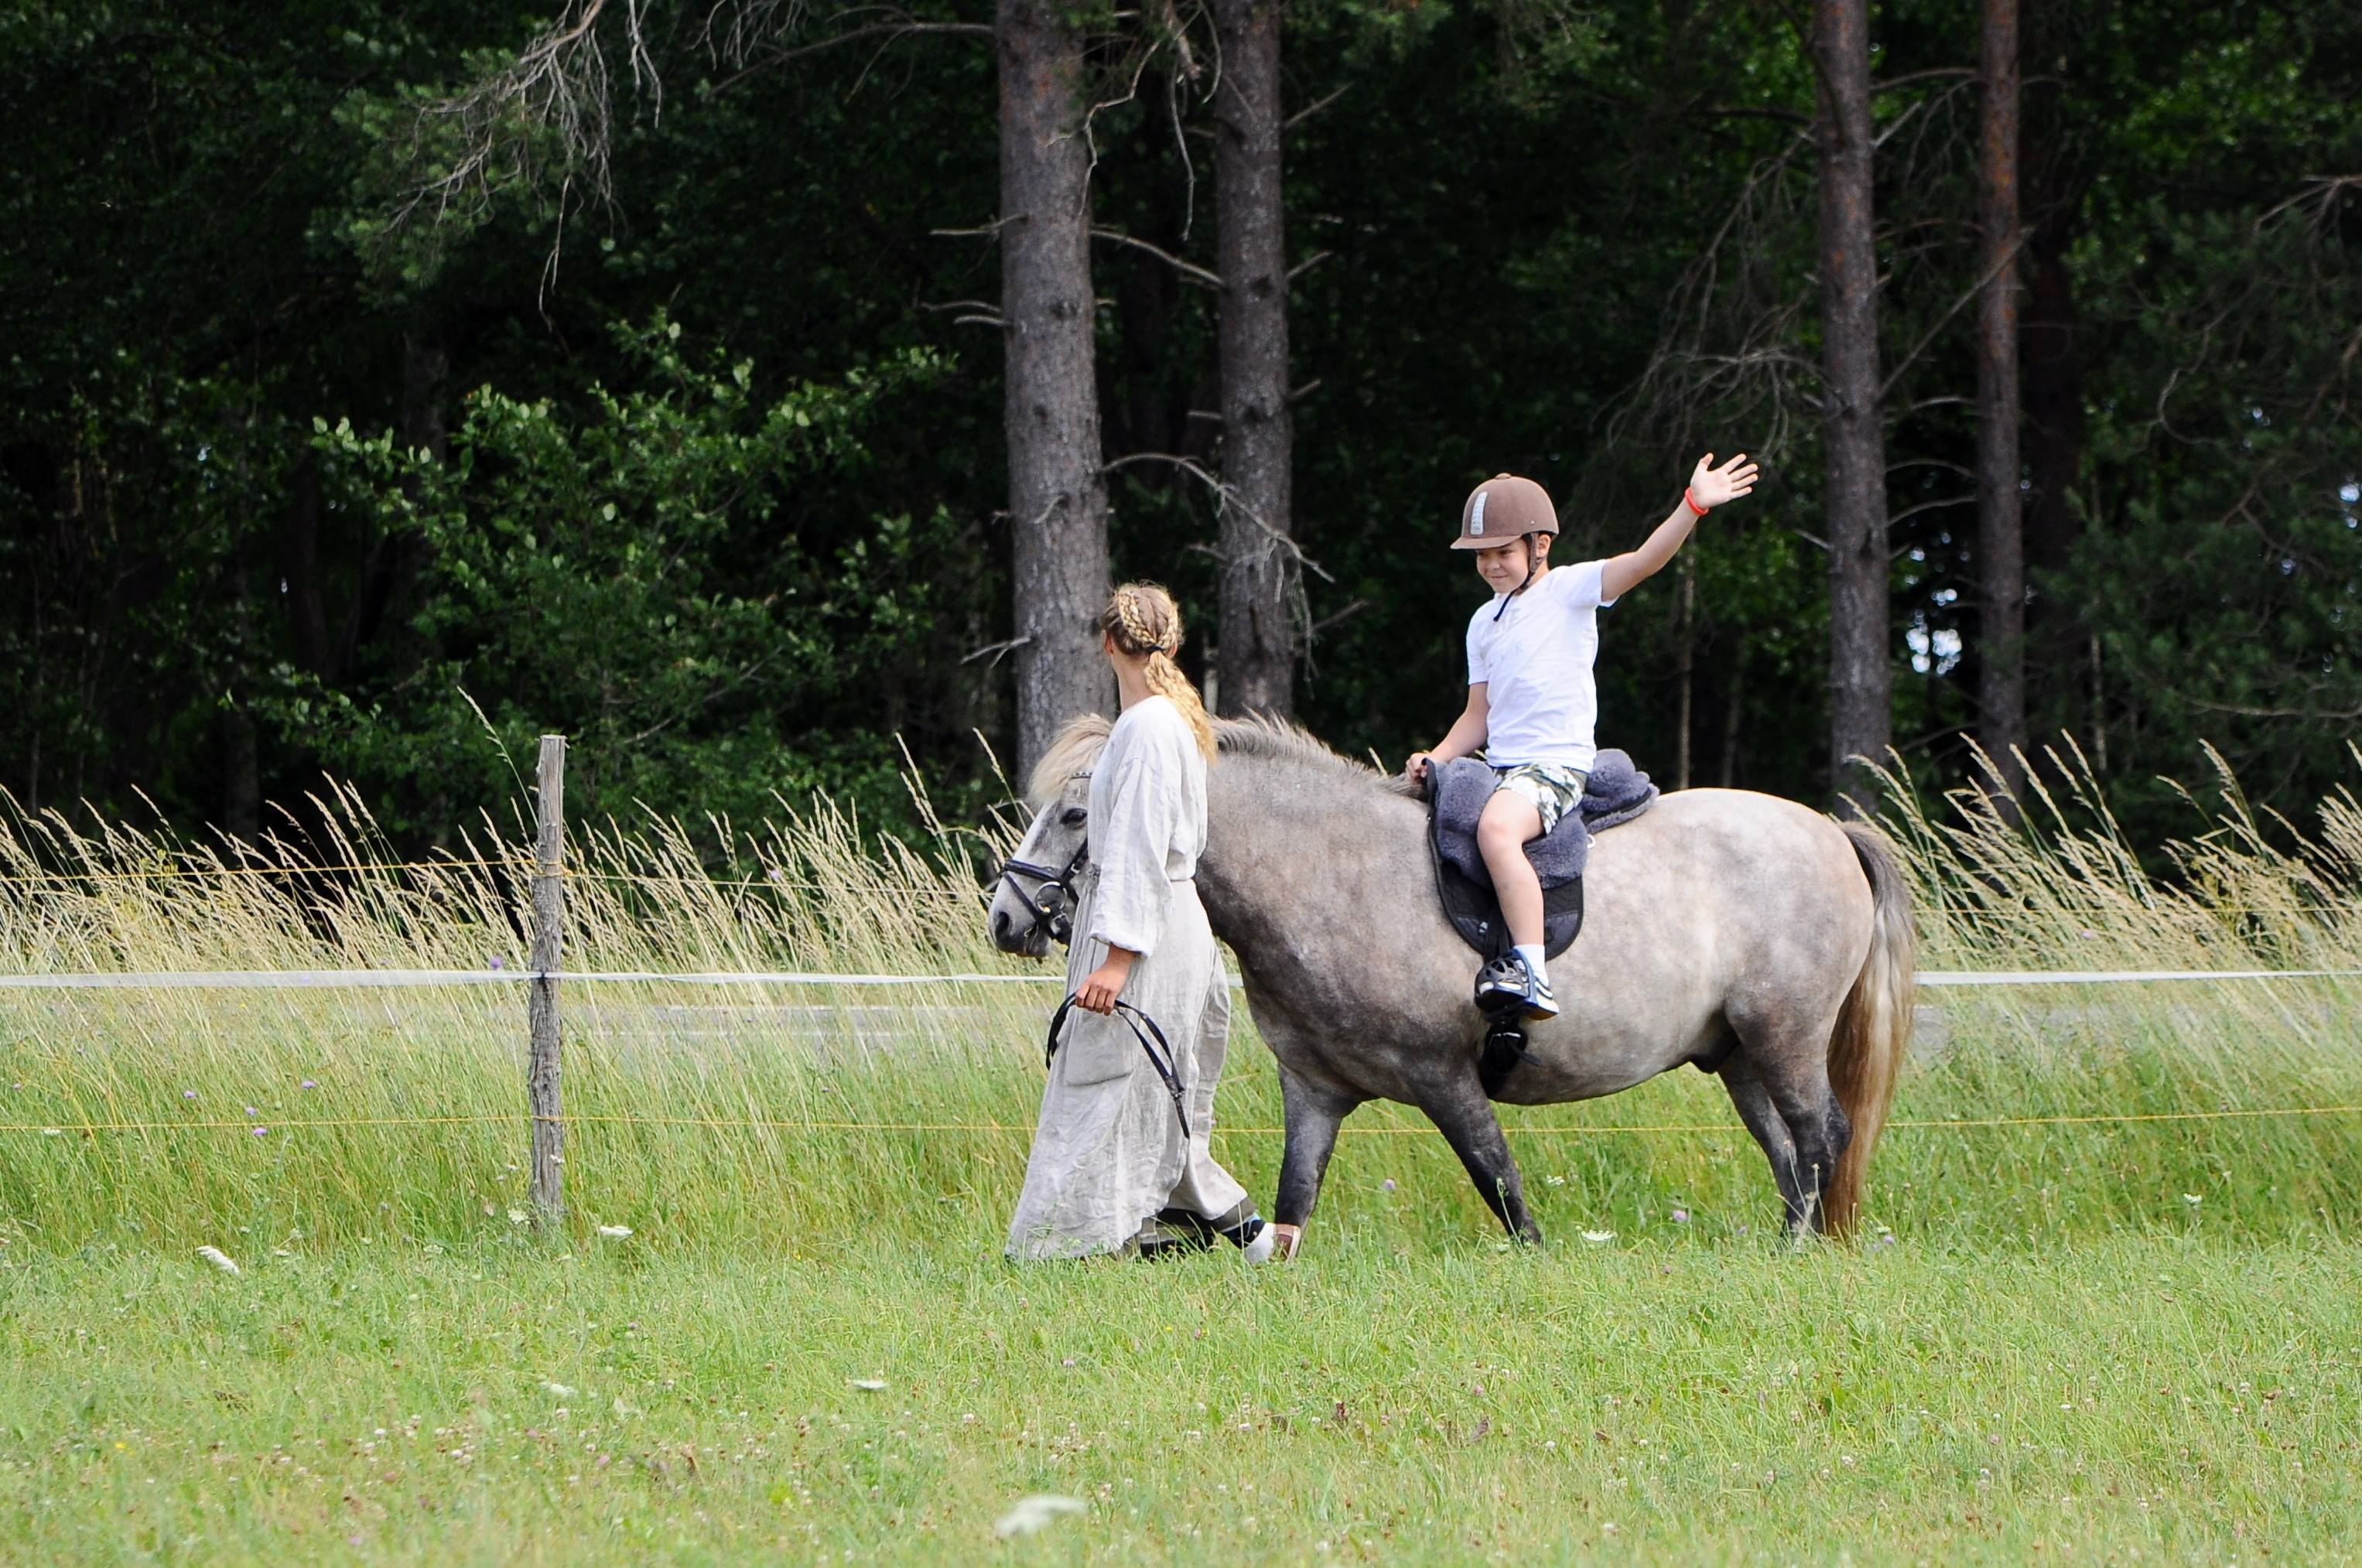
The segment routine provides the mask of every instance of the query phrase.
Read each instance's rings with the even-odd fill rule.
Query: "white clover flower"
[[[237,1262],[217,1247],[207,1245],[196,1248],[196,1256],[226,1274],[236,1275],[242,1272]]]
[[[2183,1193],[2182,1198],[2186,1205],[2193,1209],[2198,1208],[2203,1201],[2202,1195],[2190,1193]]]
[[[578,1390],[571,1386],[554,1381],[545,1381],[543,1386],[548,1392],[560,1398],[568,1398],[576,1395]]]
[[[507,1219],[513,1224],[523,1225],[528,1221],[529,1216],[525,1210],[515,1208],[511,1208],[506,1210]]]
[[[1617,1233],[1611,1231],[1585,1231],[1582,1232],[1583,1240],[1595,1244],[1602,1243],[1614,1240]]]

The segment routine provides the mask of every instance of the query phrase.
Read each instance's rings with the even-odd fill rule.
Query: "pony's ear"
[[[1027,796],[1029,802],[1037,812],[1057,797],[1070,776],[1087,771],[1095,763],[1112,728],[1111,721],[1098,713],[1086,713],[1069,722],[1035,764],[1028,780]]]

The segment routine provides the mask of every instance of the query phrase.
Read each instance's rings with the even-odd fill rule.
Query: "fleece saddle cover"
[[[1448,919],[1469,946],[1488,960],[1507,953],[1512,945],[1492,882],[1476,843],[1476,825],[1496,783],[1492,768],[1481,761],[1465,757],[1430,770],[1430,844],[1441,903]],[[1579,811],[1566,814],[1551,831],[1524,845],[1544,890],[1545,955],[1555,959],[1578,937],[1584,920],[1583,876],[1592,835],[1636,818],[1652,806],[1660,792],[1623,751],[1599,751]]]

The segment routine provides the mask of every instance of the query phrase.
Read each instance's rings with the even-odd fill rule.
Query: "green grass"
[[[1686,1071],[1599,1104],[1505,1111],[1547,1245],[1510,1251],[1433,1131],[1401,1107],[1355,1115],[1297,1265],[1247,1272],[1233,1257],[1014,1269],[998,1256],[1037,1099],[1046,988],[567,988],[568,1220],[544,1235],[525,1217],[522,995],[513,990],[0,992],[0,1559],[28,1562],[1586,1561],[1776,1562],[2347,1561],[2362,1427],[2362,992],[2346,980],[1929,994],[1928,1048],[1906,1070],[1855,1247],[1784,1245],[1766,1168],[1714,1082]],[[2362,812],[2332,801],[2320,845],[2267,835],[2233,803],[2168,886],[2070,808],[2021,833],[1966,805],[1941,823],[1899,804],[1930,968],[2362,966]],[[15,971],[521,964],[514,850],[489,835],[469,867],[262,877],[129,833],[78,839],[53,818],[0,838],[0,966]],[[970,886],[944,848],[865,850],[852,823],[825,816],[731,840],[733,875],[716,878],[679,832],[609,833],[578,846],[569,963],[579,968],[988,969]],[[1273,1190],[1279,1116],[1272,1062],[1242,1019],[1220,1101],[1219,1153],[1258,1196]],[[1088,1512],[1002,1544],[992,1521],[1034,1491],[1086,1498]],[[311,852],[341,864],[383,857],[357,806],[347,834]]]
[[[558,1256],[523,1242],[434,1249],[390,1241],[261,1257],[238,1278],[141,1249],[43,1257],[0,1271],[0,1537],[13,1560],[85,1562],[2122,1562],[2352,1559],[2362,1255],[2345,1243],[2225,1248],[2199,1236],[2128,1234],[2070,1247],[1786,1249],[1682,1234],[1507,1255],[1483,1240],[1357,1229],[1290,1270],[1245,1271],[1225,1255],[1160,1266],[1006,1267],[981,1224],[951,1244],[913,1245],[889,1217],[826,1259],[673,1256],[635,1242]],[[1089,1513],[1000,1547],[990,1526],[1018,1496],[1043,1490],[1089,1500]]]

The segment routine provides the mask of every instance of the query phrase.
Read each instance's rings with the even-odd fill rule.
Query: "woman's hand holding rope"
[[[1105,1016],[1111,1013],[1139,955],[1130,950],[1110,945],[1104,963],[1085,979],[1076,993],[1076,1003],[1087,1010]]]

